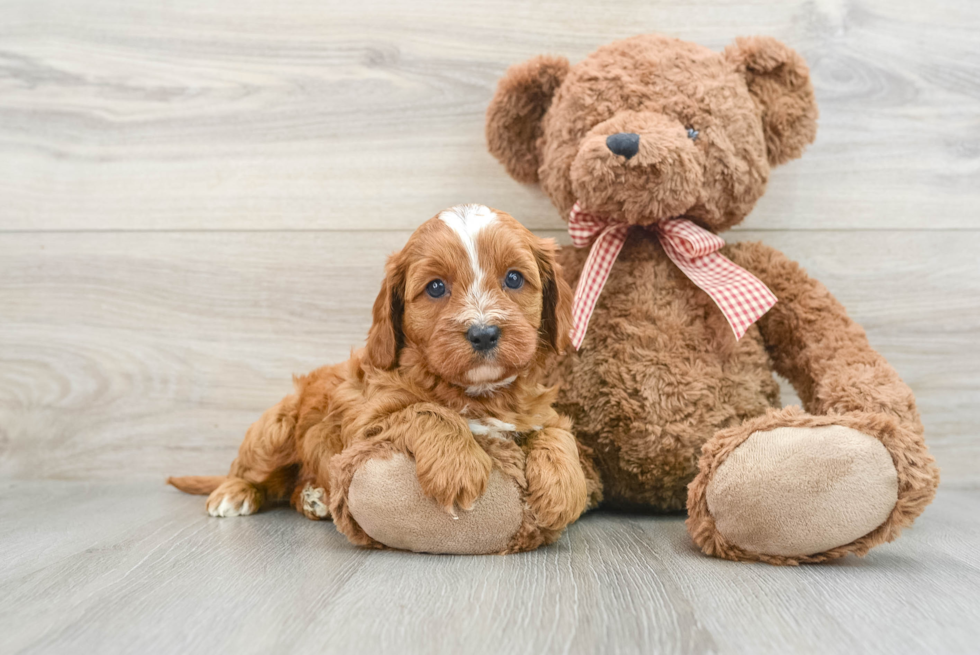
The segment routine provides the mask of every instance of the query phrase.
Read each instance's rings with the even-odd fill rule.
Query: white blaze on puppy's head
[[[467,302],[465,310],[460,316],[460,321],[477,324],[487,324],[497,317],[491,302],[491,298],[484,287],[485,281],[485,273],[480,263],[477,247],[477,240],[481,231],[496,221],[497,215],[485,205],[467,204],[453,207],[440,213],[439,217],[456,235],[466,251],[473,274],[473,280],[467,292]]]

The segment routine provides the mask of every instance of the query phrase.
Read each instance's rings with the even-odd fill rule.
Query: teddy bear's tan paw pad
[[[879,440],[855,430],[840,426],[782,428],[754,433],[731,453],[719,467],[707,488],[706,499],[717,529],[729,542],[748,551],[781,556],[799,556],[815,554],[848,544],[874,530],[887,520],[897,501],[898,484],[896,471],[889,453]]]
[[[471,511],[459,511],[456,518],[449,514],[432,498],[426,497],[418,480],[415,461],[400,453],[388,459],[371,459],[355,472],[348,491],[348,505],[352,516],[366,533],[375,540],[392,548],[422,552],[456,554],[479,554],[502,552],[521,525],[523,508],[519,489],[514,481],[493,469],[483,495],[477,498]]]

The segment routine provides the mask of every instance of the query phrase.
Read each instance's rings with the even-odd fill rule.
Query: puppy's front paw
[[[229,479],[223,483],[211,493],[207,501],[207,510],[209,515],[215,517],[226,517],[245,516],[255,513],[261,505],[261,494],[257,488],[244,480],[238,479]]]
[[[537,522],[545,528],[560,530],[578,518],[585,509],[588,498],[586,478],[579,460],[573,437],[568,433],[562,434],[559,430],[549,429],[539,433],[538,442],[529,452],[526,467],[526,475],[528,486],[528,503],[534,512]]]
[[[474,441],[461,449],[434,453],[416,453],[416,461],[419,481],[424,494],[432,498],[450,514],[454,514],[456,505],[465,510],[472,510],[473,503],[484,493],[492,469],[493,463],[489,455]]]

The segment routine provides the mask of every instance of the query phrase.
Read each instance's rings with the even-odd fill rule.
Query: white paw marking
[[[326,517],[329,511],[326,501],[325,489],[318,487],[314,487],[308,484],[303,490],[301,496],[304,513],[322,518]]]
[[[484,418],[480,419],[469,419],[468,424],[472,434],[477,435],[484,435],[499,439],[512,439],[517,430],[514,424],[504,422],[494,418]]]
[[[238,502],[231,497],[226,495],[221,500],[219,504],[209,507],[208,511],[211,516],[216,517],[226,517],[245,516],[254,513],[255,509],[248,499]]]

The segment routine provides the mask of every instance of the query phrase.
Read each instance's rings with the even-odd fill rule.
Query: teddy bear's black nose
[[[622,132],[608,136],[606,140],[607,147],[615,154],[623,156],[628,160],[638,152],[640,139],[639,135],[635,133]]]

